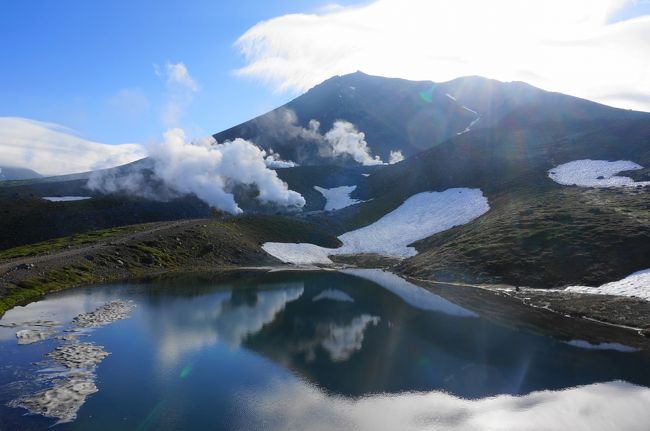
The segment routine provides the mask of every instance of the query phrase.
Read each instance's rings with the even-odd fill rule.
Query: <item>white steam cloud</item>
[[[283,168],[289,168],[297,166],[295,162],[288,160],[282,160],[281,156],[272,149],[268,149],[268,154],[264,160],[267,167],[272,169]]]
[[[111,193],[122,192],[139,195],[151,198],[154,193],[146,183],[159,182],[173,192],[180,194],[193,194],[211,206],[233,214],[238,214],[242,212],[233,195],[233,189],[237,186],[255,186],[258,192],[256,198],[259,202],[298,208],[304,206],[305,200],[299,193],[289,190],[287,184],[279,179],[276,172],[267,167],[267,153],[248,141],[239,138],[219,144],[211,137],[200,138],[190,142],[182,129],[174,128],[164,133],[164,140],[151,146],[150,151],[152,161],[153,177],[146,180],[142,173],[137,172],[122,176],[112,174],[98,173],[89,180],[88,187],[94,190]]]
[[[389,160],[389,164],[393,164],[398,163],[404,160],[404,157],[400,150],[396,150],[398,151],[391,151],[390,153]]]
[[[327,163],[326,159],[337,158],[349,158],[362,165],[380,165],[385,164],[378,155],[373,156],[369,143],[365,140],[365,134],[357,129],[353,123],[340,119],[334,122],[330,130],[324,134],[320,132],[321,123],[315,119],[311,119],[306,127],[300,126],[296,113],[290,109],[283,108],[271,112],[260,118],[253,120],[259,130],[258,135],[255,139],[256,143],[263,147],[280,145],[283,151],[293,152],[296,159],[303,164],[313,162],[314,158],[321,159],[320,162]],[[273,163],[280,157],[273,155],[273,150],[269,150],[270,156],[269,167],[290,167],[287,163]],[[390,157],[393,163],[403,160],[403,156],[400,151],[391,151]]]
[[[353,124],[346,121],[339,120],[334,123],[332,129],[324,135],[325,139],[331,146],[332,152],[335,157],[344,154],[348,154],[357,162],[365,166],[384,164],[378,156],[371,157],[370,153],[370,149],[365,139],[365,133],[359,132]]]

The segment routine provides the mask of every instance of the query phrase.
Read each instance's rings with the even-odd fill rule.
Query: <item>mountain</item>
[[[480,77],[465,77],[442,83],[379,77],[356,73],[330,78],[288,103],[268,113],[214,135],[219,142],[240,137],[254,142],[265,150],[271,148],[280,153],[283,158],[292,160],[304,165],[323,164],[352,164],[349,158],[325,158],[319,155],[319,136],[310,132],[310,121],[317,120],[321,135],[331,129],[335,121],[342,120],[352,123],[364,134],[373,154],[387,161],[391,151],[401,151],[406,158],[468,131],[493,127],[500,122],[516,122],[522,117],[530,124],[552,121],[563,121],[626,118],[642,118],[645,114],[613,108],[593,102],[557,93],[547,92],[522,82],[505,83]]]
[[[303,166],[275,169],[279,177],[307,200],[303,211],[288,216],[309,221],[326,233],[339,235],[374,223],[416,193],[461,188],[480,189],[489,202],[489,211],[475,220],[414,242],[418,255],[402,260],[395,269],[410,276],[426,279],[500,283],[538,287],[554,287],[569,284],[596,285],[621,278],[637,270],[650,267],[650,191],[636,187],[609,189],[559,185],[548,177],[549,169],[574,160],[629,160],[647,168],[623,173],[640,181],[650,181],[650,114],[618,109],[566,95],[544,91],[521,82],[505,83],[478,77],[466,77],[443,83],[376,77],[358,73],[331,78],[278,109],[214,135],[219,142],[242,137],[281,154],[282,158],[297,161]],[[149,198],[87,190],[88,173],[70,176],[4,183],[0,186],[3,216],[2,235],[4,248],[57,236],[132,223],[209,216],[211,210],[194,196],[172,197],[160,203]],[[364,134],[371,152],[386,161],[391,151],[400,150],[407,160],[391,165],[362,166],[350,159],[323,155],[324,135],[338,119],[348,121]],[[358,203],[332,211],[323,211],[327,198],[313,187],[329,189],[344,186],[354,189],[349,197]],[[152,183],[150,159],[102,172],[119,178],[137,172]],[[246,212],[269,212],[255,203],[254,190],[235,190],[235,199]],[[46,202],[39,197],[63,195],[93,196],[91,200],[72,202]]]
[[[23,180],[43,177],[40,174],[30,169],[25,168],[21,168],[6,166],[0,166],[0,181],[7,180]]]

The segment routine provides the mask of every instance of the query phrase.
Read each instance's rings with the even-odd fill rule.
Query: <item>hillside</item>
[[[318,120],[322,134],[330,129],[336,120],[344,120],[354,124],[365,135],[373,154],[379,155],[382,160],[388,160],[390,151],[399,150],[408,157],[435,146],[466,131],[493,127],[504,120],[516,123],[516,118],[523,118],[530,125],[553,121],[566,121],[635,118],[645,118],[643,113],[622,110],[558,93],[547,92],[521,82],[506,83],[479,77],[465,77],[442,83],[379,77],[356,73],[330,78],[287,104],[261,116],[214,135],[219,142],[239,137],[250,140],[265,149],[272,148],[286,158],[302,164],[351,164],[347,159],[324,160],[318,153],[318,139],[308,132],[310,120]]]
[[[548,178],[548,171],[558,165],[580,159],[627,160],[650,167],[650,114],[616,109],[574,97],[547,92],[519,82],[505,83],[478,77],[466,77],[440,84],[368,76],[360,72],[332,78],[278,109],[214,136],[220,141],[242,137],[279,152],[283,158],[307,161],[305,166],[276,169],[278,176],[307,200],[302,212],[288,215],[313,222],[324,232],[339,235],[374,223],[417,193],[459,188],[480,189],[489,202],[490,210],[476,220],[415,242],[419,255],[403,260],[396,269],[419,278],[514,284],[548,288],[570,284],[597,285],[650,266],[649,216],[650,196],[646,188],[598,189],[559,185]],[[1,183],[0,201],[4,202],[0,249],[62,236],[137,223],[207,217],[213,211],[194,196],[172,196],[161,201],[123,194],[104,194],[87,190],[88,174]],[[355,124],[365,134],[372,153],[384,158],[397,147],[410,157],[394,165],[365,166],[318,155],[319,139],[335,120],[343,118]],[[354,188],[348,198],[360,203],[325,212],[326,198],[315,186],[328,189],[344,186]],[[255,204],[251,190],[234,190],[236,199],[246,213],[272,211]],[[117,177],[136,171],[152,176],[150,159],[106,171]],[[39,198],[48,196],[89,196],[93,199],[73,202],[48,202]],[[625,173],[634,179],[648,180],[648,168]],[[309,120],[320,121],[319,134],[309,133]]]
[[[265,216],[246,216],[229,219],[199,219],[135,225],[67,237],[58,238],[45,242],[0,251],[0,316],[8,309],[17,304],[35,299],[45,293],[89,283],[114,281],[171,271],[213,271],[218,268],[252,265],[278,264],[277,260],[263,252],[260,246],[264,241],[305,241],[328,246],[337,246],[340,242],[314,225],[281,217]]]
[[[0,181],[11,180],[23,180],[42,177],[40,174],[30,169],[13,167],[9,166],[0,166]]]

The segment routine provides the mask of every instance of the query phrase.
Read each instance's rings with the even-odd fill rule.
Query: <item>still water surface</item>
[[[45,319],[69,323],[73,317],[116,299],[132,300],[136,305],[129,318],[90,331],[82,341],[100,345],[111,354],[96,367],[97,392],[89,396],[72,422],[55,425],[59,430],[284,429],[387,429],[591,429],[644,430],[650,420],[650,356],[618,344],[596,346],[577,340],[563,340],[515,329],[481,317],[480,310],[468,310],[386,273],[368,270],[346,272],[242,272],[213,275],[168,277],[156,281],[95,286],[61,292],[7,313],[0,324]],[[11,400],[49,385],[36,379],[46,354],[65,342],[50,339],[27,345],[16,345],[15,328],[0,328],[0,430],[46,429],[57,421],[6,406]]]

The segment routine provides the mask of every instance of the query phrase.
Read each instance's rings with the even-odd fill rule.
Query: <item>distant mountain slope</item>
[[[34,178],[39,178],[43,176],[30,169],[25,168],[21,168],[6,166],[0,166],[0,181],[9,180],[22,180]]]
[[[303,129],[308,130],[310,120],[318,120],[321,134],[327,132],[336,120],[346,120],[356,125],[365,135],[373,154],[387,161],[391,150],[400,150],[406,157],[430,148],[468,130],[492,127],[505,120],[516,122],[518,118],[525,118],[529,124],[556,121],[637,118],[643,118],[646,114],[618,109],[562,94],[547,92],[521,82],[506,83],[479,77],[466,77],[443,83],[380,77],[357,73],[330,78],[287,104],[261,116],[214,135],[218,141],[231,140],[239,137],[250,140],[265,149],[272,148],[284,157],[302,164],[346,164],[346,159],[324,161],[318,154],[318,144],[309,133],[299,133]]]

